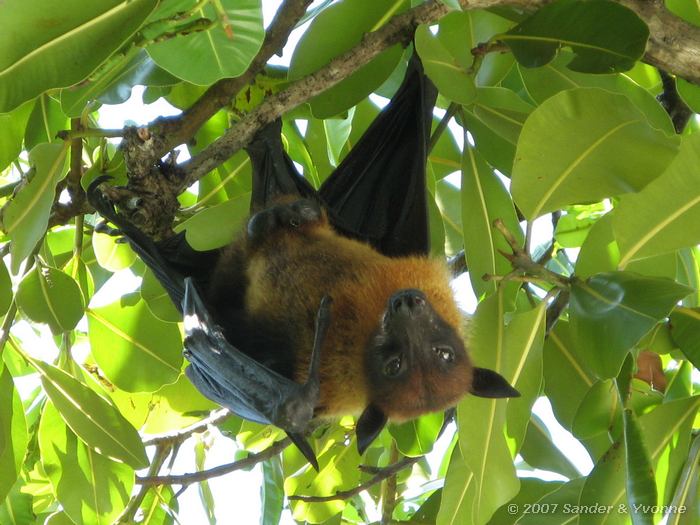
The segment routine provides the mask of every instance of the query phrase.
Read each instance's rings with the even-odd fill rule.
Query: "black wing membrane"
[[[327,209],[332,223],[342,234],[369,242],[382,253],[392,256],[427,252],[429,246],[425,184],[425,170],[428,140],[436,91],[424,75],[419,60],[413,57],[401,87],[344,160],[317,192],[296,170],[281,141],[281,124],[278,120],[260,131],[247,149],[253,168],[252,211],[260,210],[281,195],[296,195],[320,200]],[[185,353],[190,363],[186,375],[203,395],[246,419],[263,424],[272,424],[284,430],[312,465],[319,469],[314,453],[304,436],[319,396],[318,367],[322,342],[330,322],[330,299],[325,297],[319,306],[310,374],[306,384],[300,385],[266,367],[230,344],[214,321],[199,291],[207,289],[208,280],[217,262],[219,250],[199,252],[191,248],[182,233],[157,243],[120,216],[98,188],[108,177],[95,179],[88,190],[88,199],[102,216],[115,224],[147,266],[151,269],[185,317]]]
[[[319,193],[330,214],[331,222],[344,235],[366,241],[381,253],[392,257],[429,253],[429,235],[425,183],[425,173],[432,118],[432,109],[438,92],[424,74],[420,60],[414,55],[410,62],[404,81],[390,102],[376,118],[347,156],[320,188]]]

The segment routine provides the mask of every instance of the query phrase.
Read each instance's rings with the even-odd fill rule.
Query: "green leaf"
[[[0,113],[0,171],[4,170],[9,164],[19,156],[21,149],[26,127],[30,116],[34,107],[34,101],[29,101],[9,113]]]
[[[626,471],[624,465],[625,447],[620,443],[615,443],[595,466],[585,483],[579,502],[580,505],[612,506],[614,512],[603,514],[607,519],[605,523],[611,525],[628,524],[631,510],[625,505],[626,483]],[[700,405],[700,398],[696,397],[660,404],[655,409],[639,418],[642,436],[654,465],[662,456],[675,447],[680,436],[688,436],[692,426],[692,422]],[[580,525],[599,525],[601,516],[592,512],[591,514],[580,514]],[[616,512],[620,508],[624,512]]]
[[[261,493],[262,510],[261,523],[270,524],[279,523],[284,505],[284,475],[282,468],[280,457],[277,456],[262,462],[263,482],[260,489]]]
[[[627,499],[630,507],[644,506],[653,507],[657,502],[657,493],[653,470],[649,453],[647,449],[636,417],[631,409],[625,409],[623,413],[627,494]],[[653,520],[651,514],[632,512],[632,520],[635,525],[653,525]]]
[[[474,523],[485,523],[497,509],[512,498],[518,491],[519,484],[504,431],[506,421],[506,400],[488,399],[466,396],[457,407],[457,417],[459,432],[459,445],[464,461],[473,474],[474,498],[472,513]],[[471,355],[475,366],[489,368],[500,373],[508,380],[516,383],[522,372],[522,367],[536,338],[537,329],[526,318],[534,314],[529,312],[517,321],[511,336],[505,324],[506,306],[503,293],[499,292],[487,298],[479,304],[473,322],[473,332],[471,336]],[[508,356],[510,348],[517,349],[517,353]],[[529,396],[524,402],[525,406],[532,401]],[[542,309],[531,311],[541,316]],[[521,341],[517,341],[516,336],[526,335]],[[529,419],[529,410],[525,414]],[[515,432],[519,431],[516,424]]]
[[[468,27],[469,20],[468,13],[454,12],[445,16],[440,22],[440,32],[437,36],[432,34],[427,24],[421,24],[417,29],[415,35],[415,42],[416,50],[421,58],[425,72],[441,93],[451,100],[461,104],[468,105],[472,103],[476,95],[476,90],[474,78],[470,71],[472,58],[454,54],[467,46],[448,45],[451,34],[445,35],[446,32],[454,32],[461,29],[458,25],[450,22],[457,20]],[[459,30],[460,36],[465,33]]]
[[[33,250],[46,231],[57,184],[65,175],[67,144],[39,144],[29,154],[29,162],[33,169],[32,177],[3,209],[2,221],[5,231],[11,240],[11,268],[13,275],[18,272],[20,264]]]
[[[0,362],[0,501],[3,501],[10,492],[19,475],[28,443],[28,435],[23,406],[19,395],[15,389],[12,377],[8,369]]]
[[[249,209],[250,195],[246,193],[222,203],[203,210],[176,227],[176,231],[186,230],[186,240],[195,250],[204,251],[216,248],[230,244],[250,213]]]
[[[700,5],[696,2],[691,2],[684,0],[665,0],[665,5],[667,9],[676,15],[693,24],[696,26],[700,26]]]
[[[101,267],[112,272],[116,272],[130,267],[136,259],[136,255],[131,248],[128,243],[121,242],[118,237],[99,232],[95,230],[92,237],[92,246],[97,261]]]
[[[577,0],[561,0],[543,7],[509,31],[497,38],[510,47],[518,62],[528,67],[539,67],[551,61],[561,46],[569,46],[577,56],[567,65],[572,70],[587,73],[605,73],[630,70],[644,53],[649,34],[646,24],[631,10],[615,2],[604,0],[589,2]]]
[[[612,74],[594,75],[582,73],[578,73],[567,68],[565,64],[571,59],[571,53],[562,51],[556,59],[547,65],[537,68],[518,67],[528,93],[537,103],[541,103],[550,97],[564,90],[586,87],[596,87],[626,96],[646,117],[652,126],[669,134],[675,133],[673,123],[668,114],[656,98],[653,93],[638,84],[626,74]]]
[[[646,277],[626,272],[612,272],[593,276],[585,282],[577,280],[572,287],[570,307],[571,322],[576,342],[584,348],[586,358],[591,368],[600,378],[616,377],[628,351],[658,322],[668,315],[675,303],[690,293],[690,289],[668,279]]]
[[[26,525],[35,523],[35,514],[33,511],[33,499],[31,495],[21,491],[24,485],[20,478],[14,485],[2,504],[0,504],[0,522],[4,525]]]
[[[108,63],[104,71],[100,71],[95,80],[64,89],[60,93],[61,108],[68,117],[79,117],[88,104],[96,102],[108,104],[120,104],[128,100],[131,95],[132,87],[136,85],[153,86],[173,85],[179,83],[178,79],[158,67],[145,51],[139,48],[133,48],[126,56],[120,57],[114,62]]]
[[[476,148],[484,157],[491,166],[510,178],[512,172],[516,150],[516,145],[495,132],[487,125],[474,113],[467,110],[463,110],[464,123],[463,124],[472,136],[475,142]]]
[[[79,286],[72,277],[55,268],[37,265],[32,271],[25,275],[19,285],[16,298],[18,306],[24,315],[33,321],[48,324],[54,334],[59,334],[72,330],[82,318],[84,311],[83,296]]]
[[[28,10],[25,3],[15,0],[3,4],[3,15],[0,19],[0,48],[3,52],[0,62],[0,113],[12,110],[25,101],[33,98],[51,88],[66,87],[83,80],[124,43],[134,33],[157,4],[156,0],[107,0],[100,2],[81,0],[57,3],[50,0],[36,0]],[[36,32],[18,29],[39,28]]]
[[[174,518],[177,514],[178,508],[178,501],[175,497],[173,489],[169,486],[157,486],[151,488],[147,493],[140,507],[142,509],[144,517],[143,525],[172,525],[176,522]]]
[[[239,76],[246,70],[262,45],[264,34],[261,6],[260,2],[255,0],[221,0],[217,4],[222,6],[227,21],[222,20],[212,4],[207,4],[197,12],[197,16],[218,22],[210,29],[166,39],[148,46],[146,51],[160,67],[177,77],[197,85],[208,85],[224,78]],[[175,16],[178,12],[191,10],[192,4],[189,0],[178,0],[162,4],[153,16],[161,19]],[[224,24],[229,24],[228,31]]]
[[[683,512],[671,512],[671,517],[666,523],[676,525],[692,525],[700,521],[700,506],[698,505],[700,497],[700,453],[700,436],[696,435],[693,440],[692,446],[677,484],[673,498],[671,502],[671,507],[677,509],[683,509]]]
[[[424,455],[430,452],[442,426],[444,418],[442,412],[438,412],[425,415],[415,419],[399,424],[389,424],[389,431],[395,440],[397,447],[402,454],[406,456],[413,457]]]
[[[119,460],[136,469],[144,468],[149,463],[143,444],[137,432],[116,409],[103,398],[66,372],[47,363],[25,356],[40,374],[42,384],[49,398],[54,404],[64,420],[75,434],[89,446],[105,456]]]
[[[55,406],[48,402],[44,408],[39,426],[39,442],[42,466],[53,487],[54,494],[65,512],[76,525],[106,524],[113,523],[123,510],[129,500],[134,480],[134,471],[130,466],[110,460],[87,446],[67,427]]]
[[[575,436],[580,439],[593,438],[610,432],[612,423],[619,414],[619,397],[615,392],[612,380],[606,379],[597,382],[587,391],[582,400],[575,415],[572,425],[572,431]]]
[[[581,475],[565,454],[560,450],[556,446],[552,441],[551,435],[548,429],[542,420],[536,414],[531,414],[525,437],[520,453],[525,461],[531,466],[539,469],[546,470],[558,473],[571,479],[579,477]]]
[[[443,490],[440,508],[437,518],[437,525],[458,525],[472,523],[472,510],[476,497],[473,473],[462,457],[460,446],[455,446],[452,451]]]
[[[619,267],[623,270],[629,262],[633,260],[673,251],[700,243],[700,135],[692,135],[684,138],[678,155],[668,167],[665,173],[652,182],[637,194],[623,196],[615,211],[613,222],[613,226],[621,257]]]
[[[585,480],[584,476],[562,484],[554,490],[538,500],[533,499],[524,502],[524,505],[536,504],[530,508],[544,511],[542,512],[536,512],[532,511],[523,515],[521,519],[517,521],[517,525],[566,525],[575,523],[576,519],[579,499],[580,495]],[[519,510],[523,510],[523,505],[520,505]]]
[[[12,284],[8,270],[4,263],[0,265],[0,315],[5,315],[7,312],[12,302],[13,297]]]
[[[674,341],[679,347],[687,359],[691,361],[696,368],[700,369],[700,308],[692,308],[678,307],[670,314],[671,335]]]
[[[289,76],[290,80],[296,80],[312,73],[329,63],[332,59],[344,53],[359,43],[364,35],[379,28],[394,15],[405,10],[409,3],[405,0],[342,0],[325,9],[314,19],[309,28],[305,31],[296,47],[290,63]],[[318,118],[329,118],[357,104],[382,84],[397,65],[402,55],[402,46],[395,45],[381,53],[367,64],[339,83],[311,100],[310,105],[314,116]]]
[[[584,203],[639,190],[662,173],[677,153],[678,139],[652,128],[644,116],[626,97],[595,88],[582,88],[562,92],[548,99],[533,112],[524,125],[518,144],[512,180],[512,192],[516,203],[529,220],[544,214],[570,204]]]
[[[462,219],[462,228],[466,260],[473,289],[477,296],[494,293],[496,289],[495,281],[486,281],[482,278],[487,274],[494,275],[506,275],[511,269],[511,264],[498,252],[508,252],[509,247],[503,236],[493,227],[494,219],[501,219],[520,242],[524,240],[510,195],[496,175],[479,153],[473,147],[465,146],[462,161],[461,201]]]
[[[700,112],[700,87],[677,76],[676,83],[678,92],[684,102],[696,113]]]
[[[88,310],[88,329],[92,353],[98,365],[108,379],[121,389],[130,392],[154,392],[164,385],[174,382],[179,376],[183,358],[180,332],[176,324],[164,322],[154,316],[143,301],[129,302],[126,297],[107,306]]]
[[[177,310],[170,297],[166,291],[159,282],[151,270],[148,268],[144,274],[140,290],[141,296],[146,303],[152,314],[160,320],[173,323],[182,321],[182,314]]]
[[[572,431],[574,420],[578,411],[579,407],[596,380],[590,371],[579,348],[574,342],[569,321],[560,318],[552,331],[551,329],[544,343],[543,358],[543,365],[545,392],[552,405],[553,411],[559,421],[567,430]]]

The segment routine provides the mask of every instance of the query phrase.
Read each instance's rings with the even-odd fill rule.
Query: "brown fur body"
[[[305,223],[293,229],[278,228],[261,241],[253,243],[246,237],[232,245],[222,256],[214,275],[209,299],[225,317],[242,308],[245,314],[237,317],[241,323],[255,324],[255,329],[271,332],[274,341],[266,347],[268,353],[285,352],[293,366],[282,372],[301,383],[306,379],[315,330],[315,319],[322,297],[327,294],[333,299],[330,327],[321,352],[321,393],[316,415],[321,417],[361,413],[370,403],[378,405],[391,420],[403,420],[453,405],[471,388],[472,368],[464,347],[456,349],[455,364],[448,373],[431,365],[429,357],[414,359],[409,374],[398,381],[372,386],[369,381],[367,353],[384,317],[390,297],[401,289],[419,289],[442,320],[459,333],[462,321],[450,288],[448,270],[442,262],[423,257],[389,258],[379,253],[369,245],[338,235],[323,216],[320,220]],[[255,348],[246,348],[246,341],[233,342],[262,362],[272,362],[269,355],[255,355]]]

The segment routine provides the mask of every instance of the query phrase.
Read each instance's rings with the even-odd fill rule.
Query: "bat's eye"
[[[396,377],[400,373],[402,366],[402,360],[400,356],[395,356],[389,360],[385,363],[383,372],[385,376],[390,377]]]
[[[454,361],[454,350],[449,346],[434,346],[433,350],[440,360],[446,363],[450,363]]]

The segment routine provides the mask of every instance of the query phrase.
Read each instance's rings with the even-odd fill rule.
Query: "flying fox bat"
[[[329,178],[316,191],[296,170],[281,143],[279,121],[262,130],[247,149],[253,164],[252,212],[245,231],[229,247],[198,253],[187,244],[183,232],[157,244],[123,218],[99,190],[100,178],[90,186],[88,197],[98,211],[117,226],[185,314],[185,353],[190,362],[186,375],[204,395],[246,419],[282,428],[316,469],[316,456],[303,435],[312,419],[348,414],[359,415],[356,432],[361,454],[390,419],[400,421],[452,406],[466,393],[488,397],[509,397],[519,395],[498,373],[471,365],[461,329],[461,318],[449,286],[449,276],[444,263],[427,257],[429,245],[425,169],[435,91],[414,57],[400,89]]]

